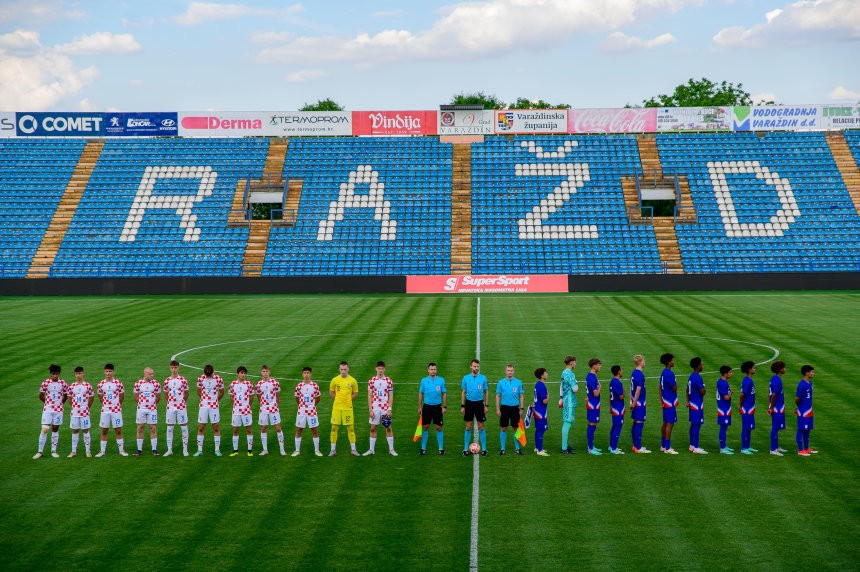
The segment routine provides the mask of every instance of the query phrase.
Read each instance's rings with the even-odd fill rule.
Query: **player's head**
[[[244,366],[238,366],[236,371],[239,379],[244,380],[246,376],[248,369]]]
[[[106,363],[104,367],[104,372],[105,376],[107,379],[111,379],[113,377],[114,373],[114,365],[111,363]]]
[[[347,378],[346,377],[348,376],[349,368],[348,362],[344,361],[342,361],[339,365],[339,370],[341,377]]]
[[[308,366],[304,366],[302,370],[303,381],[308,382],[311,380],[312,370],[312,368]]]
[[[576,364],[576,357],[572,355],[567,355],[564,359],[565,366],[569,367],[577,365]]]
[[[206,377],[212,377],[214,374],[214,366],[210,364],[206,364],[203,369],[203,372]]]
[[[436,363],[432,362],[431,361],[428,365],[428,370],[427,368],[428,373],[431,377],[435,377],[437,373],[437,367]]]
[[[781,375],[785,373],[786,366],[785,362],[781,360],[776,360],[771,365],[771,371],[776,375]]]
[[[699,357],[695,357],[690,360],[690,366],[693,371],[697,373],[701,371],[702,369],[702,359]]]
[[[263,364],[261,367],[261,375],[264,379],[268,379],[268,378],[270,374],[270,369],[268,365]]]
[[[515,372],[514,366],[511,364],[507,364],[505,369],[506,373],[506,377],[509,379],[512,379],[514,375],[514,370]]]
[[[376,371],[379,376],[383,375],[386,367],[384,361],[380,360],[376,362]]]
[[[546,368],[537,368],[534,372],[535,377],[540,380],[542,381],[546,379],[547,372]]]
[[[470,368],[473,374],[473,375],[477,375],[479,373],[480,369],[480,362],[481,361],[476,358],[471,360],[470,364]]]
[[[633,361],[634,367],[638,368],[642,366],[644,366],[645,361],[645,357],[640,354],[638,354],[633,356]]]
[[[151,381],[154,377],[154,370],[150,367],[146,367],[144,370],[144,379],[147,381]]]
[[[170,369],[172,377],[176,377],[178,375],[179,363],[177,360],[171,360],[169,364]]]
[[[622,374],[622,367],[619,365],[613,365],[611,368],[611,372],[614,378],[620,378]]]
[[[61,367],[60,366],[55,364],[51,364],[49,367],[49,375],[51,379],[56,380],[59,378],[59,375],[61,371]]]
[[[814,367],[810,365],[803,365],[800,370],[801,374],[804,378],[811,379],[814,375]]]
[[[593,370],[600,371],[602,364],[601,360],[597,358],[591,358],[588,363],[589,368]]]
[[[746,361],[741,364],[741,370],[744,374],[749,375],[755,374],[755,363],[752,361]]]
[[[75,377],[77,382],[83,381],[84,377],[84,370],[82,366],[77,366],[74,370]]]
[[[660,362],[665,368],[670,368],[674,366],[674,355],[670,353],[665,353],[660,356]]]
[[[727,379],[731,377],[732,369],[729,365],[724,365],[720,367],[719,371],[721,376]]]

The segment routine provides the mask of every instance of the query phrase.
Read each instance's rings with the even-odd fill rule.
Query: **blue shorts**
[[[689,409],[689,420],[691,424],[704,424],[704,413],[702,409],[697,410]]]
[[[634,421],[640,421],[644,422],[646,419],[646,406],[634,406],[633,410],[632,415]]]
[[[676,407],[665,407],[662,409],[663,415],[663,423],[677,423],[677,412]]]
[[[747,431],[755,429],[755,414],[741,414],[742,424],[742,429]]]
[[[612,415],[612,425],[615,426],[619,426],[623,425],[624,421],[624,415]]]
[[[772,430],[782,430],[786,429],[785,418],[785,413],[777,413],[775,412],[771,414],[772,426]]]
[[[798,430],[808,431],[813,429],[813,417],[798,417],[798,424],[797,426]]]
[[[546,431],[548,427],[548,422],[546,417],[542,418],[538,418],[533,416],[532,423],[536,431]]]
[[[724,425],[729,426],[733,423],[731,423],[732,417],[731,415],[718,415],[717,422],[718,420],[718,425]]]
[[[600,418],[600,409],[587,409],[587,422],[591,423],[595,423],[599,422]]]

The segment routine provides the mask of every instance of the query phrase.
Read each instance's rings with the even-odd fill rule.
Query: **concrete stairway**
[[[858,214],[860,214],[860,170],[858,170],[858,164],[848,146],[843,134],[841,132],[836,134],[827,135],[826,139],[837,166],[840,172],[845,185],[851,197]]]
[[[455,275],[471,275],[472,229],[471,202],[471,143],[454,143],[453,148],[452,185],[452,216],[451,239],[451,273]]]

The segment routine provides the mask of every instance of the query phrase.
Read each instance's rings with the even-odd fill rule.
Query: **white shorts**
[[[138,410],[136,414],[136,424],[148,424],[153,425],[157,424],[157,412],[151,411],[142,410]]]
[[[63,416],[63,412],[47,412],[43,411],[41,421],[41,425],[56,425],[58,426],[62,424]]]
[[[273,413],[259,412],[259,425],[276,425],[281,423],[280,413]]]
[[[185,425],[188,423],[188,418],[187,409],[180,410],[166,410],[166,425],[174,425],[176,424]]]
[[[99,426],[102,428],[121,428],[123,425],[123,420],[122,413],[114,413],[107,411],[102,411],[100,415],[100,421]]]
[[[234,414],[232,417],[232,427],[239,427],[243,426],[248,427],[252,426],[252,415],[248,414],[238,415]]]
[[[296,427],[301,428],[309,427],[310,428],[315,428],[319,426],[318,416],[310,416],[306,414],[297,414],[296,421]]]
[[[377,426],[381,424],[381,418],[384,413],[386,413],[381,410],[377,409],[373,409],[370,413],[370,417],[369,424]]]
[[[204,407],[199,408],[198,423],[202,424],[211,423],[216,423],[220,422],[220,413],[219,409]]]
[[[89,430],[91,427],[91,422],[89,417],[72,416],[70,419],[70,428],[74,430],[78,430],[80,429],[85,430]]]

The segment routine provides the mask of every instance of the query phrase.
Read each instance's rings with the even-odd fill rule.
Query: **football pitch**
[[[860,505],[858,457],[860,292],[773,292],[530,296],[213,296],[13,298],[0,299],[0,409],[4,438],[0,454],[0,566],[5,570],[115,569],[462,570],[649,569],[857,570],[860,566]],[[194,384],[204,364],[211,363],[229,385],[239,364],[256,375],[264,362],[282,386],[281,408],[287,453],[292,452],[296,404],[291,394],[306,364],[324,393],[319,407],[321,450],[328,453],[331,403],[327,387],[341,360],[350,361],[351,373],[364,388],[380,358],[394,382],[393,426],[398,457],[389,457],[382,433],[373,457],[352,458],[343,428],[336,458],[315,458],[307,429],[300,457],[281,457],[271,429],[268,457],[214,457],[211,427],[207,427],[204,457],[151,457],[147,436],[142,457],[119,457],[112,432],[106,458],[89,458],[64,458],[70,450],[69,406],[60,433],[59,459],[35,459],[42,404],[36,395],[50,363],[60,364],[69,383],[78,364],[95,388],[105,362],[112,362],[125,388],[125,449],[136,449],[132,387],[148,365],[163,382],[173,355],[190,384],[191,452],[195,450],[197,399]],[[533,430],[522,455],[497,456],[500,430],[492,407],[487,421],[488,458],[462,458],[464,420],[459,415],[460,381],[477,354],[493,393],[507,363],[513,363],[531,401],[535,367],[549,369],[550,409],[545,458],[533,455]],[[577,355],[576,377],[583,382],[591,356],[602,359],[603,405],[595,443],[605,451],[609,441],[608,367],[623,365],[625,391],[635,353],[645,354],[649,410],[643,440],[651,455],[632,455],[628,415],[619,441],[626,455],[587,456],[583,391],[570,435],[577,455],[560,455],[561,412],[554,405],[565,354]],[[752,456],[719,454],[714,387],[720,365],[732,365],[735,414],[743,360],[756,361],[757,407]],[[417,419],[418,383],[433,360],[448,387],[444,458],[437,455],[433,427],[424,457],[412,439]],[[661,416],[657,379],[663,352],[675,353],[680,405],[672,442],[678,456],[659,454]],[[706,393],[702,445],[710,455],[690,455],[683,392],[691,356],[703,358]],[[796,455],[794,399],[801,364],[815,365],[815,426],[809,443],[821,453],[806,458]],[[784,458],[768,455],[770,424],[766,409],[769,363],[784,359],[787,430],[779,434]],[[366,390],[355,401],[358,451],[369,447]],[[221,400],[222,453],[232,450],[229,398]],[[740,449],[740,418],[729,429],[729,446]],[[164,404],[159,404],[159,451],[165,452]],[[255,451],[260,452],[259,427],[255,424]],[[98,399],[90,417],[98,424]],[[173,450],[182,451],[177,429]]]

